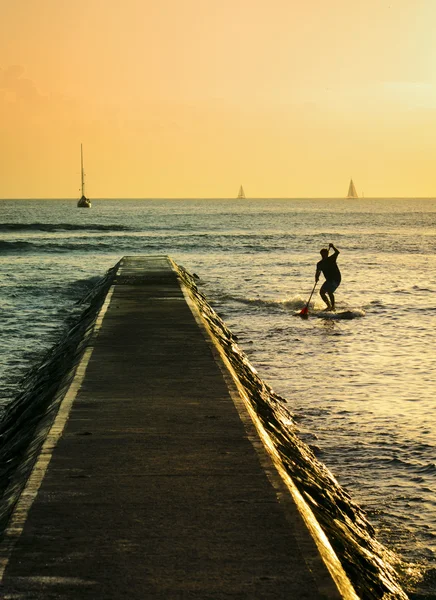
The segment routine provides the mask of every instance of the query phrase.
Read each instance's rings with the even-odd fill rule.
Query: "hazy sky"
[[[436,0],[74,0],[0,0],[0,197],[79,197],[81,141],[83,145],[89,197],[235,197],[242,183],[248,197],[344,197],[352,176],[359,194],[367,196],[436,196]]]

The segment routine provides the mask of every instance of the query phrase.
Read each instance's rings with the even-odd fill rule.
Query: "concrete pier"
[[[357,598],[347,578],[308,527],[288,485],[280,475],[239,394],[233,375],[220,355],[198,309],[187,294],[168,257],[125,257],[97,321],[96,329],[63,402],[1,544],[1,598],[31,600],[200,599],[288,599],[303,600]]]

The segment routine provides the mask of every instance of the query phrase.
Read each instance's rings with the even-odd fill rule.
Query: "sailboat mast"
[[[82,196],[86,195],[85,194],[85,185],[84,178],[83,159],[83,152],[82,143],[81,145],[81,188]]]

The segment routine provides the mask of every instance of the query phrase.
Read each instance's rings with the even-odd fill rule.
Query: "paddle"
[[[315,281],[315,283],[309,298],[306,305],[301,311],[299,314],[300,317],[304,318],[308,318],[308,309],[310,301],[317,285],[318,281]]]

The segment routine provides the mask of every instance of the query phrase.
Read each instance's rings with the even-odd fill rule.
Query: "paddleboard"
[[[338,312],[332,311],[322,311],[313,313],[313,316],[320,318],[330,319],[337,320],[351,320],[357,318],[363,317],[365,315],[364,311],[360,310],[347,310]]]
[[[306,319],[310,317],[320,318],[332,320],[351,320],[356,318],[360,318],[365,316],[365,312],[359,309],[353,310],[348,310],[336,312],[334,311],[319,311],[309,310],[308,314],[304,315],[301,315],[301,311],[293,314],[294,316],[298,316]]]

